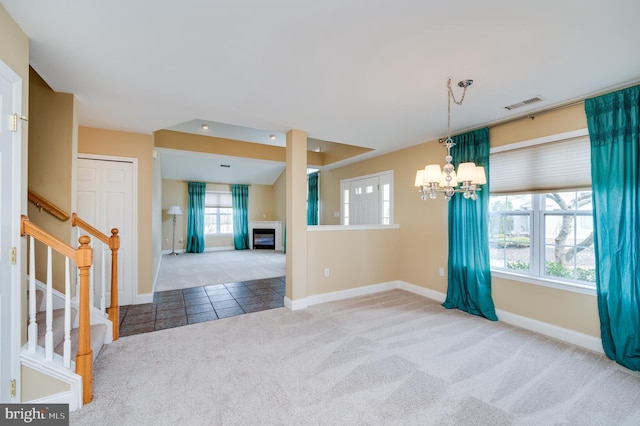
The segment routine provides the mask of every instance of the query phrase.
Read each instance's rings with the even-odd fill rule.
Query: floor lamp
[[[182,212],[179,206],[176,205],[172,206],[168,209],[167,214],[172,215],[173,215],[173,231],[172,250],[170,254],[171,255],[177,255],[179,254],[175,252],[175,238],[176,216],[178,215],[182,215]]]

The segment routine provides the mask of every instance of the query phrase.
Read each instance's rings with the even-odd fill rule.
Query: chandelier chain
[[[468,85],[466,84],[462,86],[463,88],[461,99],[457,101],[451,87],[451,79],[449,78],[447,82],[448,96],[448,109],[447,138],[447,142],[451,143],[451,130],[450,132],[451,126],[451,100],[453,99],[454,103],[458,105],[462,105],[465,97],[466,92]]]

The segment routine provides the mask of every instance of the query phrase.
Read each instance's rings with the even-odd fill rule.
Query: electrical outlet
[[[445,268],[441,267],[439,269],[439,275],[442,277],[444,277],[444,269]]]
[[[328,268],[324,268],[324,275],[325,277],[329,277],[330,275],[330,269]]]
[[[183,239],[179,239],[178,242],[179,244],[183,244],[184,242],[184,240]]]

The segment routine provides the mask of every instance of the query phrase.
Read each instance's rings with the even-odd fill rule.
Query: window
[[[341,182],[341,198],[342,220],[342,225],[381,224],[393,224],[393,171],[388,171],[380,173],[343,180]]]
[[[491,149],[490,163],[490,209],[489,232],[491,269],[495,272],[507,272],[537,279],[531,282],[567,288],[595,288],[595,258],[593,246],[593,227],[590,167],[590,144],[586,129]]]
[[[540,194],[499,195],[490,197],[490,218],[489,229],[491,266],[493,270],[501,270],[530,276],[595,286],[595,259],[593,247],[593,232],[591,191],[572,191],[568,192],[552,192]]]
[[[225,192],[207,191],[205,198],[204,230],[205,234],[233,234],[233,214],[231,192]]]

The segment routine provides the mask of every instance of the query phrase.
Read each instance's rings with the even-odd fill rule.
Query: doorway
[[[21,171],[21,155],[22,121],[20,117],[22,93],[22,79],[0,60],[0,202],[2,207],[0,211],[0,402],[12,402],[18,400],[19,385],[17,381],[19,376],[20,318],[21,301],[20,296],[20,237]]]
[[[119,228],[120,248],[118,252],[118,267],[119,305],[134,305],[137,292],[137,203],[135,193],[137,186],[137,159],[102,156],[91,156],[81,155],[77,162],[77,212],[80,217],[108,236],[111,236],[111,228]],[[94,249],[94,276],[97,276],[104,262],[106,271],[111,271],[111,261],[110,250],[102,244],[95,244]],[[95,300],[99,300],[101,296],[100,285],[95,285]],[[110,290],[107,284],[105,297],[108,305],[110,298]],[[106,250],[105,256],[102,256],[102,250]]]

